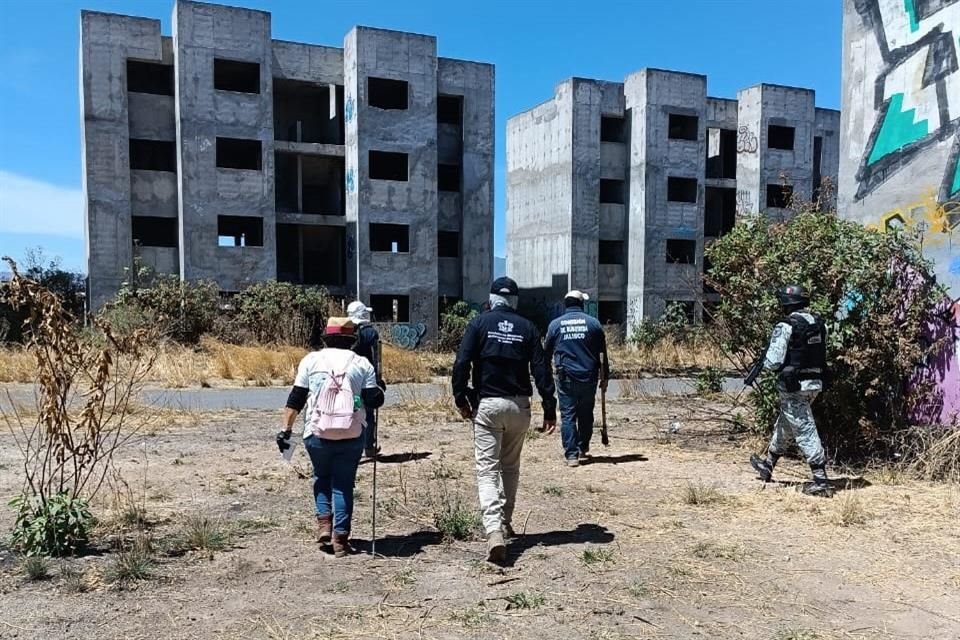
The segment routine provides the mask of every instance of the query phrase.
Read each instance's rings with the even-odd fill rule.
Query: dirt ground
[[[101,517],[94,554],[51,564],[48,580],[28,580],[21,557],[0,547],[0,638],[262,638],[298,640],[309,638],[734,638],[776,640],[851,638],[960,638],[960,491],[956,485],[917,483],[887,471],[855,476],[836,472],[838,493],[831,501],[803,496],[796,489],[808,472],[799,461],[784,460],[777,484],[762,486],[744,462],[757,442],[712,419],[719,407],[700,399],[636,399],[611,405],[610,449],[597,445],[592,463],[570,470],[562,462],[558,435],[531,438],[526,444],[515,526],[521,535],[511,543],[506,568],[487,566],[481,539],[446,543],[434,526],[434,513],[460,501],[470,515],[476,506],[470,425],[421,406],[391,408],[381,414],[385,458],[378,466],[378,557],[369,555],[372,465],[361,466],[354,530],[361,553],[336,561],[314,542],[309,479],[297,475],[308,468],[301,446],[293,468],[280,462],[273,442],[277,413],[165,415],[150,425],[117,459],[128,489],[103,492],[95,505]],[[148,580],[111,582],[117,559],[139,539],[151,540],[153,563]],[[16,451],[8,434],[0,437],[0,497],[6,502],[21,486]],[[204,515],[225,538],[223,549],[198,550],[183,542],[186,526]],[[9,530],[13,514],[0,508],[0,529]],[[145,523],[128,516],[132,504],[145,509]]]

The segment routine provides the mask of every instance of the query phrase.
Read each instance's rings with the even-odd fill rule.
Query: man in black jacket
[[[452,382],[456,405],[465,419],[473,418],[478,490],[488,548],[488,561],[503,562],[506,558],[505,539],[513,536],[512,521],[519,478],[520,457],[531,418],[532,374],[542,400],[544,420],[541,430],[552,434],[556,427],[556,399],[550,363],[544,356],[539,333],[534,325],[515,310],[518,296],[518,285],[510,278],[499,278],[491,285],[490,309],[475,318],[468,325],[454,364]]]
[[[348,317],[357,325],[357,340],[352,349],[355,353],[366,358],[374,368],[378,386],[385,391],[386,387],[382,377],[381,368],[381,341],[377,330],[371,323],[371,313],[373,309],[362,302],[358,300],[349,304],[347,308]],[[364,457],[371,459],[377,456],[380,450],[378,436],[377,412],[373,409],[368,407],[366,418]]]

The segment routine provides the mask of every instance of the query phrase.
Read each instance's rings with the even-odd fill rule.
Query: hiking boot
[[[492,563],[501,564],[506,560],[506,547],[502,531],[493,531],[487,535],[487,561]]]
[[[591,457],[589,453],[586,452],[582,452],[578,454],[578,460],[581,464],[585,464],[589,461],[590,457]]]
[[[508,540],[516,537],[516,534],[510,523],[504,523],[501,527],[501,532],[504,539]]]
[[[569,467],[578,467],[580,463],[579,459],[577,458],[567,458],[566,461],[566,465]]]
[[[833,491],[830,485],[826,483],[816,482],[817,481],[806,484],[801,491],[806,495],[817,497],[829,498],[833,496]]]
[[[772,477],[773,470],[773,466],[765,459],[753,454],[750,459],[750,464],[757,473],[761,480],[765,482],[770,482]]]
[[[332,538],[333,546],[334,556],[338,558],[344,557],[355,552],[349,542],[349,533],[335,533]]]
[[[332,523],[333,517],[331,513],[327,515],[316,515],[317,525],[317,541],[322,544],[328,544],[331,542],[332,528]]]

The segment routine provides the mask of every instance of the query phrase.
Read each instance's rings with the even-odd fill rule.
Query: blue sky
[[[818,106],[840,108],[841,3],[833,0],[641,0],[597,3],[550,0],[424,1],[340,0],[237,0],[227,3],[272,11],[273,38],[341,46],[345,34],[355,23],[437,35],[440,56],[486,61],[496,64],[496,255],[504,255],[505,119],[551,97],[554,85],[571,75],[616,80],[641,67],[650,66],[707,74],[709,95],[734,98],[737,90],[761,81],[815,88]],[[0,253],[21,257],[28,247],[43,246],[47,253],[61,257],[66,268],[83,269],[83,248],[78,75],[78,33],[80,8],[160,18],[164,34],[169,36],[173,0],[0,0]]]

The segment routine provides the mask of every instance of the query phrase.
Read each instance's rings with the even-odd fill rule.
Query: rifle
[[[753,386],[756,380],[762,372],[764,363],[765,362],[766,352],[762,351],[759,356],[755,359],[744,379],[744,386]]]

